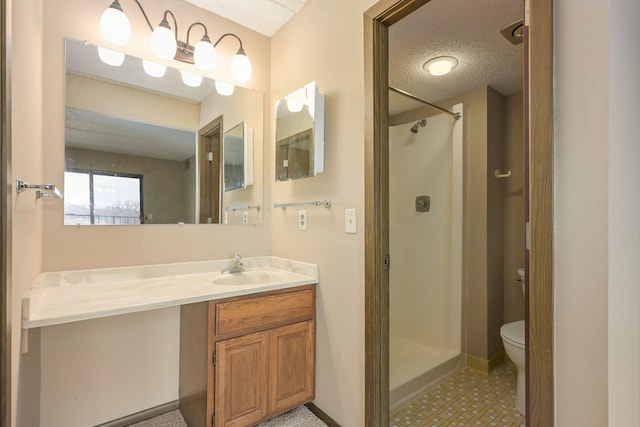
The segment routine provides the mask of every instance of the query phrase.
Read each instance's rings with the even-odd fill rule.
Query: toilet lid
[[[525,344],[525,320],[520,320],[503,325],[500,330],[501,336],[506,339],[517,345],[524,346]]]

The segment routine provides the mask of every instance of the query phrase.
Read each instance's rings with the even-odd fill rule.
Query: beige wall
[[[10,181],[20,178],[32,183],[39,183],[46,178],[43,174],[43,157],[41,146],[43,131],[41,124],[43,115],[42,101],[43,90],[42,27],[43,13],[41,0],[13,1],[12,72],[11,88],[12,92],[12,143]],[[40,425],[39,415],[40,401],[38,390],[40,378],[38,343],[38,333],[31,334],[33,353],[21,355],[21,298],[42,267],[42,218],[46,205],[35,200],[33,190],[16,195],[10,185],[8,190],[12,193],[11,207],[12,224],[11,275],[12,334],[11,338],[12,382],[12,425]]]
[[[640,233],[640,192],[636,191],[640,180],[640,124],[637,117],[640,110],[640,81],[637,74],[640,69],[640,52],[635,46],[640,37],[640,28],[637,24],[637,18],[640,14],[640,2],[631,0],[611,3],[610,66],[609,107],[609,216],[608,335],[609,339],[608,352],[609,426],[623,426],[640,425],[640,334],[638,330],[640,323]]]
[[[609,58],[609,28],[608,1],[593,3],[587,8],[580,0],[571,0],[556,3],[555,82],[555,178],[554,217],[555,349],[556,425],[607,426],[607,365],[608,211],[608,188],[609,83],[610,78],[608,60],[594,62],[592,58]]]
[[[502,187],[504,196],[504,264],[503,276],[504,288],[504,323],[524,319],[524,298],[521,285],[517,280],[517,269],[524,267],[525,252],[524,185],[523,96],[521,92],[505,97],[505,157],[504,168],[511,171],[511,177],[503,181]]]
[[[308,207],[308,231],[297,231],[297,208],[274,210],[271,223],[274,255],[318,263],[320,270],[320,284],[317,299],[317,383],[315,403],[343,426],[364,426],[364,262],[364,101],[363,12],[375,2],[371,0],[311,0],[300,13],[272,38],[272,77],[270,110],[275,111],[275,101],[314,80],[321,93],[325,93],[325,172],[313,178],[272,184],[272,202],[296,202],[331,199],[333,208]],[[344,208],[357,208],[358,234],[344,234]],[[269,180],[273,181],[275,172],[274,153],[275,133],[271,133],[267,167]]]
[[[487,353],[485,359],[489,360],[503,351],[502,340],[500,336],[500,328],[504,323],[503,314],[504,294],[503,290],[504,282],[504,195],[505,179],[495,179],[495,169],[505,170],[505,120],[504,116],[505,100],[503,96],[493,88],[487,87],[487,155],[486,176],[487,186],[486,199],[487,221],[487,239],[486,243],[487,261],[487,281],[486,285],[487,293]],[[475,211],[470,211],[469,215],[474,215]]]
[[[64,76],[65,93],[63,100],[66,106],[90,111],[134,121],[190,131],[196,131],[200,110],[199,104],[185,101],[151,92],[69,73]]]
[[[640,12],[640,6],[636,1],[612,0],[590,4],[587,8],[580,0],[570,0],[556,3],[555,26],[555,182],[556,189],[554,211],[555,239],[554,274],[555,292],[556,425],[609,426],[639,425],[640,417],[637,403],[640,397],[640,340],[638,326],[640,307],[639,280],[640,237],[638,187],[640,164],[638,115],[640,94],[637,76],[640,53],[633,46],[639,35],[636,19]]]

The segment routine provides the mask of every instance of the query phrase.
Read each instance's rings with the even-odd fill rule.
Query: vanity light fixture
[[[160,78],[164,76],[167,68],[166,65],[143,59],[142,63],[145,73],[152,77]]]
[[[233,33],[226,33],[219,37],[213,45],[208,34],[207,26],[200,22],[195,22],[188,27],[185,42],[178,40],[178,34],[177,21],[172,11],[166,10],[159,25],[154,29],[139,0],[134,0],[142,13],[152,33],[151,38],[151,49],[155,56],[167,60],[173,59],[185,63],[192,64],[204,71],[210,71],[214,69],[216,64],[216,53],[215,48],[224,38],[229,37],[236,38],[240,46],[231,63],[231,74],[233,79],[241,84],[250,81],[252,71],[251,64],[243,48],[241,39]],[[128,43],[131,35],[131,29],[129,21],[120,4],[119,0],[114,0],[111,4],[102,14],[100,22],[101,33],[105,39],[112,44],[123,46]],[[201,26],[204,30],[204,35],[195,47],[189,44],[190,32],[196,26]],[[172,19],[174,29],[172,30],[168,20],[169,15]]]
[[[458,60],[456,58],[449,56],[440,56],[429,60],[423,64],[423,68],[427,71],[434,76],[440,76],[445,75],[452,71],[458,64]]]
[[[186,70],[180,70],[181,77],[184,84],[191,87],[198,87],[202,84],[203,76],[199,74],[193,73]]]
[[[218,94],[225,96],[229,96],[233,95],[235,89],[235,85],[223,81],[217,80],[215,80],[215,87]]]
[[[122,65],[125,59],[125,54],[123,53],[104,48],[98,46],[98,55],[102,62],[108,65],[118,67]]]

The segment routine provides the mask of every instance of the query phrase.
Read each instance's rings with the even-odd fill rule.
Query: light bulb
[[[436,62],[432,64],[429,67],[429,71],[431,75],[437,76],[444,75],[450,72],[452,68],[452,67],[451,63],[444,61],[440,61],[442,62]]]
[[[195,45],[194,54],[194,62],[197,67],[205,71],[210,71],[214,69],[216,64],[216,52],[208,37],[204,36],[202,40]]]
[[[234,93],[235,85],[225,82],[216,79],[215,83],[215,87],[218,94],[225,96],[230,96]]]
[[[304,104],[296,101],[292,99],[287,99],[287,107],[290,112],[299,112],[303,110]]]
[[[123,53],[104,48],[98,46],[98,54],[101,61],[108,65],[113,66],[121,66],[123,63],[125,58],[125,54]]]
[[[440,76],[448,74],[454,68],[458,65],[458,60],[453,57],[445,56],[431,59],[424,64],[423,68],[428,71],[431,75],[436,76]]]
[[[104,39],[113,44],[120,45],[126,45],[129,41],[131,34],[131,29],[129,21],[127,17],[122,10],[118,1],[116,0],[103,13],[100,20],[100,26],[102,35]]]
[[[163,20],[158,27],[155,28],[151,37],[151,48],[153,53],[158,57],[164,59],[169,60],[174,58],[177,50],[177,43],[174,35],[165,19]]]
[[[242,83],[246,83],[250,80],[252,71],[250,62],[248,58],[245,53],[239,51],[233,58],[231,64],[231,72],[234,80]]]
[[[201,84],[204,76],[197,74],[184,70],[180,70],[182,79],[184,84],[191,87],[199,87]]]
[[[144,70],[149,76],[159,78],[164,76],[166,71],[166,65],[143,59],[142,62]]]

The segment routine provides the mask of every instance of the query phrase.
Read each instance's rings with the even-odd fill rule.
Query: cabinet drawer
[[[235,301],[216,303],[215,312],[216,322],[215,335],[230,334],[253,329],[268,327],[279,324],[302,320],[311,319],[314,312],[314,301],[313,290],[308,289],[288,293],[250,298],[246,298]]]

